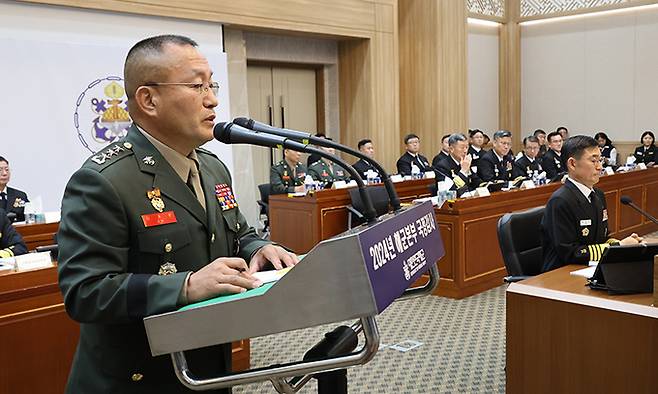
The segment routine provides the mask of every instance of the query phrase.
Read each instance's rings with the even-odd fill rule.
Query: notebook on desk
[[[611,294],[625,294],[648,293],[653,292],[653,260],[655,255],[658,255],[658,244],[642,244],[630,246],[611,246],[606,249],[592,277],[588,282],[588,286],[593,289],[606,290]]]

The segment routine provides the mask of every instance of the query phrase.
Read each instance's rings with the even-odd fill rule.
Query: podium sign
[[[419,278],[443,257],[445,253],[443,244],[435,218],[433,206],[429,200],[422,204],[406,210],[371,227],[359,234],[359,240],[364,260],[379,314],[385,309]]]

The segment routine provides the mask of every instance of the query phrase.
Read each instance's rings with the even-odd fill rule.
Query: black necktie
[[[0,195],[0,205],[6,212],[7,206],[7,196],[6,192],[1,192]]]

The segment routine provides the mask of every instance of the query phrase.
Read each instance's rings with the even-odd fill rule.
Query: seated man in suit
[[[270,176],[271,194],[280,194],[300,192],[305,192],[304,181],[307,174],[307,168],[301,162],[301,153],[290,149],[284,149],[284,160],[271,167]]]
[[[377,177],[381,178],[381,174],[377,170],[371,163],[365,160],[360,159],[352,165],[354,168],[364,180],[366,180],[368,171],[372,171],[377,174]],[[364,139],[359,141],[357,146],[359,151],[368,157],[374,159],[374,145],[370,139]]]
[[[523,155],[514,162],[512,174],[512,178],[523,177],[531,178],[535,173],[538,174],[543,171],[542,167],[537,158],[540,147],[538,138],[534,136],[529,136],[524,138],[523,142],[524,146],[524,150]]]
[[[9,214],[13,213],[13,221],[25,221],[24,210],[25,203],[30,201],[29,200],[26,193],[20,190],[7,186],[10,180],[10,169],[8,160],[1,156],[0,157],[0,209],[4,210]]]
[[[442,150],[436,155],[434,157],[432,161],[432,167],[436,168],[440,160],[446,157],[448,157],[449,153],[449,138],[452,134],[447,134],[443,136],[441,141],[442,145]]]
[[[13,256],[27,253],[27,248],[21,236],[14,228],[4,210],[0,209],[0,258],[4,258],[13,257]]]
[[[539,142],[539,152],[537,156],[537,158],[541,159],[548,149],[546,145],[546,133],[543,129],[538,129],[534,131],[533,136],[537,138]]]
[[[321,160],[315,162],[308,168],[308,172],[314,180],[319,181],[326,185],[335,181],[349,181],[350,177],[346,170],[342,167],[323,157]],[[335,155],[335,149],[328,147],[320,147],[320,149],[332,155]]]
[[[398,174],[406,176],[415,173],[412,168],[416,167],[421,174],[433,170],[426,157],[420,155],[420,140],[418,136],[414,134],[408,134],[404,139],[406,151],[398,160],[396,164]]]
[[[501,130],[494,133],[493,142],[493,149],[484,153],[481,157],[478,168],[478,175],[483,182],[502,181],[509,181],[511,178],[513,157],[509,155],[511,144],[511,133],[505,130]]]
[[[566,171],[561,155],[563,140],[561,134],[557,131],[549,133],[547,137],[549,148],[542,158],[542,166],[546,172],[547,178],[549,181],[562,173]]]
[[[466,192],[473,190],[479,185],[480,181],[476,174],[471,171],[472,160],[471,156],[467,154],[468,148],[468,143],[466,137],[461,134],[452,134],[449,139],[449,155],[440,160],[435,168],[438,178],[442,177],[451,179],[454,183],[451,190],[456,190],[459,196]]]
[[[634,233],[620,241],[608,237],[608,216],[605,197],[603,191],[593,186],[598,183],[602,167],[601,154],[597,141],[590,137],[578,135],[570,138],[566,141],[562,150],[568,172],[568,180],[549,198],[541,224],[543,256],[543,273],[570,264],[586,264],[590,261],[598,261],[607,247],[612,244],[633,245],[643,240]]]

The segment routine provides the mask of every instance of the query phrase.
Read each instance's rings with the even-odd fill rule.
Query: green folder
[[[254,289],[247,290],[246,292],[242,293],[220,296],[206,300],[184,306],[178,310],[183,311],[201,307],[206,306],[218,304],[226,302],[258,296],[265,294],[276,282],[271,282]]]

